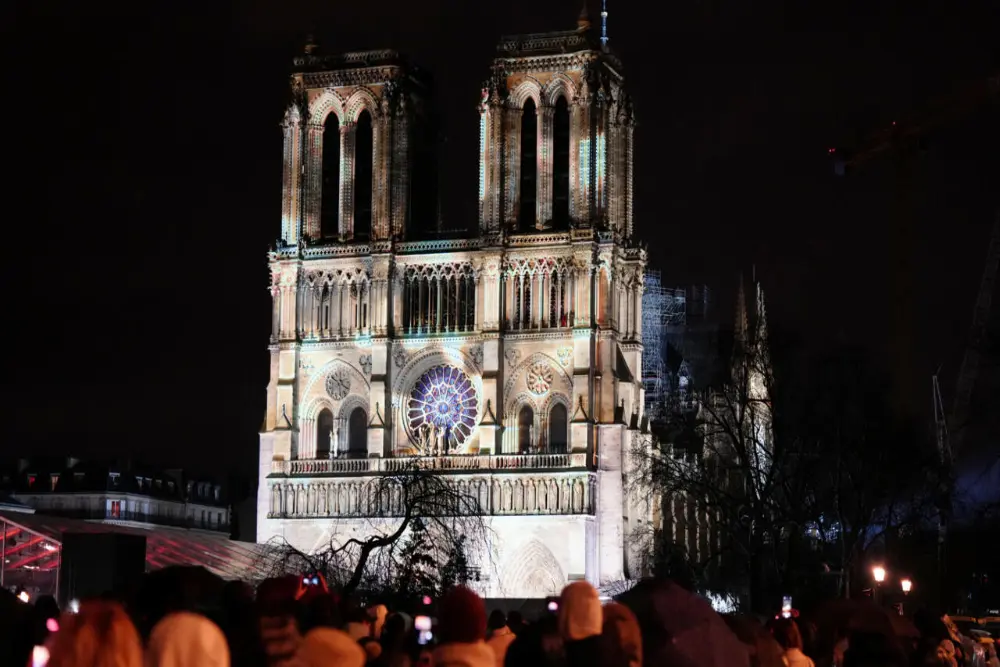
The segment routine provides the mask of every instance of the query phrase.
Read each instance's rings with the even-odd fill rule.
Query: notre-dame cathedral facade
[[[325,56],[308,45],[291,75],[292,101],[284,118],[283,201],[280,244],[269,254],[273,315],[266,417],[260,437],[258,542],[280,537],[306,552],[366,530],[372,506],[364,497],[365,480],[397,471],[415,456],[477,495],[495,537],[489,565],[480,558],[483,594],[495,597],[538,597],[556,593],[570,580],[585,579],[598,586],[629,576],[627,535],[644,514],[628,502],[622,466],[643,410],[641,309],[646,253],[635,238],[633,222],[633,111],[620,62],[582,19],[577,30],[503,37],[479,103],[478,231],[458,236],[438,233],[431,107],[422,75],[390,50]]]

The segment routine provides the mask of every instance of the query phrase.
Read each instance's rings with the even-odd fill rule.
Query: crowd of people
[[[484,599],[461,585],[412,614],[375,604],[367,607],[327,589],[317,576],[268,579],[255,590],[238,582],[223,583],[209,596],[175,578],[160,577],[159,585],[126,602],[109,596],[72,605],[73,609],[60,612],[52,598],[41,598],[32,605],[17,601],[7,591],[0,601],[0,633],[3,664],[39,667],[403,667],[603,666],[728,667],[1000,667],[994,652],[970,650],[943,617],[919,613],[912,623],[920,632],[902,637],[841,625],[830,638],[821,638],[814,623],[780,616],[765,622],[748,615],[718,615],[705,601],[666,580],[643,582],[619,602],[603,600],[589,582],[571,582],[539,617],[526,621],[518,612],[488,611]]]

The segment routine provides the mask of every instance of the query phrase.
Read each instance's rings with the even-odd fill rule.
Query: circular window
[[[452,447],[463,444],[472,433],[478,411],[478,399],[470,378],[460,369],[450,366],[438,366],[428,370],[413,386],[407,405],[407,421],[410,437],[419,442],[424,431],[432,429],[439,434],[443,434],[446,441]]]

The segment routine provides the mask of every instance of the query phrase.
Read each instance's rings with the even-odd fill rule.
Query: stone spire
[[[584,0],[581,12],[578,18],[577,24],[580,31],[585,31],[589,30],[591,26],[587,5],[587,0]]]

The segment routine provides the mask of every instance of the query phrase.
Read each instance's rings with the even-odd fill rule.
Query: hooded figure
[[[604,663],[610,667],[642,667],[642,640],[640,628],[636,617],[628,608],[621,604],[612,602],[603,607],[603,627],[602,636]]]
[[[603,630],[603,613],[598,592],[587,581],[576,581],[565,587],[560,598],[558,623],[560,634],[563,638],[567,662],[572,665],[601,665],[603,662],[601,654],[601,634]]]
[[[441,600],[439,611],[438,633],[441,643],[433,652],[433,664],[437,667],[496,667],[494,651],[484,642],[487,624],[484,601],[476,593],[465,587],[458,586],[447,593]]]
[[[203,616],[186,612],[171,613],[157,623],[153,629],[147,646],[145,663],[147,667],[229,667],[230,663],[229,649],[224,635],[217,625]]]
[[[331,628],[319,627],[307,633],[299,647],[297,654],[299,661],[306,667],[363,667],[366,661],[366,655],[364,650],[357,641],[343,631]]]

